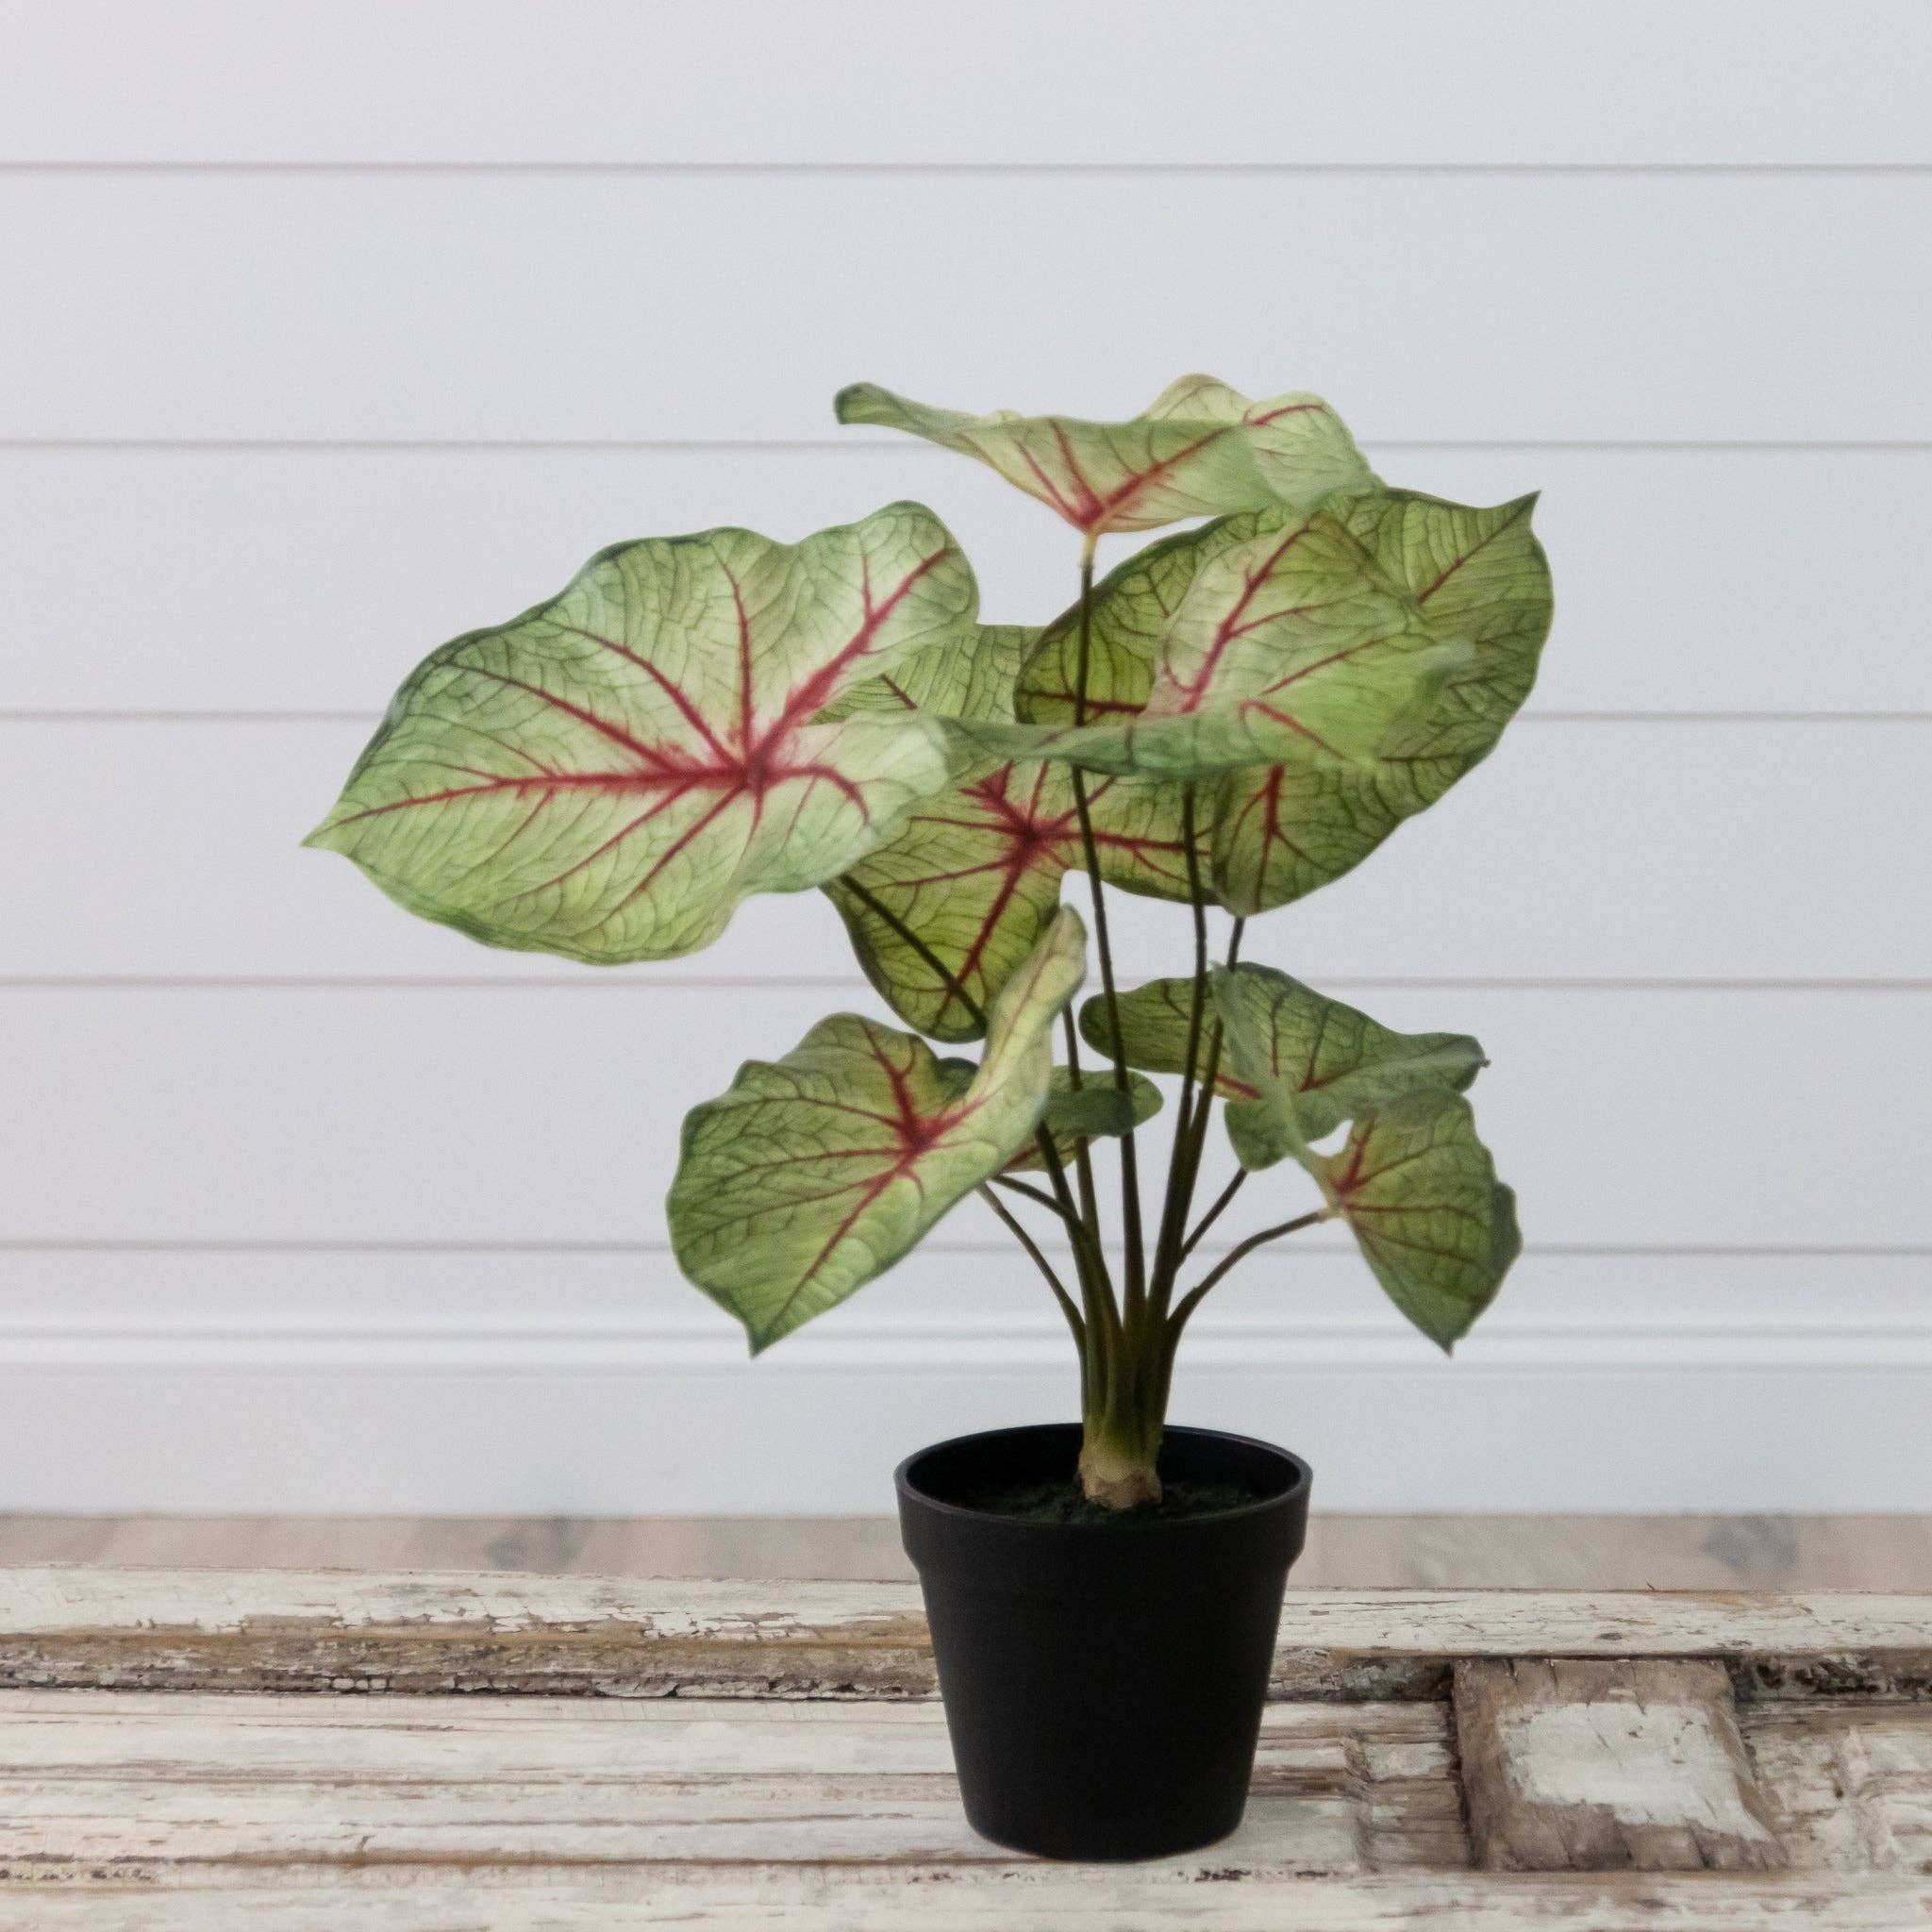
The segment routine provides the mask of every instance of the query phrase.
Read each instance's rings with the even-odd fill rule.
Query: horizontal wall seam
[[[263,177],[765,177],[888,178],[904,175],[924,177],[1395,176],[1603,178],[1909,177],[1932,175],[1932,162],[1920,159],[1865,160],[1568,161],[1326,160],[812,160],[778,159],[691,160],[266,159],[229,157],[187,159],[19,158],[0,161],[0,175],[11,176]]]
[[[166,1238],[0,1237],[0,1255],[69,1254],[202,1256],[237,1255],[408,1255],[573,1257],[670,1257],[670,1240],[525,1240]],[[1932,1244],[1793,1244],[1528,1242],[1524,1256],[1549,1257],[1874,1259],[1932,1258]],[[989,1241],[927,1240],[920,1244],[920,1253],[1012,1257],[1016,1251],[1008,1242]],[[1344,1255],[1357,1252],[1350,1243],[1298,1242],[1295,1254]],[[1224,1244],[1204,1240],[1196,1252],[1222,1253]]]
[[[777,991],[861,991],[870,985],[859,974],[625,974],[591,968],[575,974],[0,974],[0,992],[76,992],[89,993],[242,991],[336,992],[391,991],[533,992]],[[1328,988],[1363,991],[1517,991],[1922,993],[1932,991],[1932,978],[1831,976],[1772,978],[1714,976],[1539,976],[1326,974],[1316,971],[1309,975]],[[1141,984],[1128,974],[1123,983]]]
[[[907,439],[858,436],[840,438],[346,438],[0,437],[0,454],[876,454],[908,449]],[[1358,440],[1375,452],[1505,453],[1524,452],[1643,453],[1862,453],[1919,455],[1932,452],[1932,439],[1588,438],[1424,439],[1362,435]]]
[[[0,708],[0,725],[136,724],[141,725],[317,725],[374,728],[383,716],[379,709],[319,708],[276,709],[71,708]],[[1922,725],[1932,724],[1932,710],[1901,708],[1882,710],[1594,710],[1527,709],[1511,721],[1514,725],[1593,726],[1598,725]]]

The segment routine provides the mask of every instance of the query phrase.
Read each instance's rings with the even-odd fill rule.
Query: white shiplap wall
[[[1174,0],[509,5],[509,0],[0,4],[0,1509],[872,1510],[895,1456],[946,1429],[1067,1412],[1073,1379],[1050,1306],[971,1206],[893,1277],[752,1366],[728,1322],[675,1280],[659,1223],[679,1112],[834,1006],[870,1000],[819,897],[756,902],[710,955],[608,975],[483,950],[400,915],[340,862],[296,852],[397,677],[433,642],[525,605],[616,537],[737,521],[790,538],[905,494],[929,501],[966,541],[992,619],[1032,620],[1065,601],[1072,542],[1050,517],[967,462],[828,425],[830,392],[863,376],[949,403],[1127,412],[1184,368],[1329,394],[1393,479],[1478,501],[1541,486],[1560,614],[1538,696],[1494,759],[1346,882],[1262,925],[1249,948],[1403,1024],[1470,1028],[1491,1049],[1480,1112],[1524,1203],[1529,1248],[1501,1304],[1451,1366],[1407,1332],[1340,1248],[1237,1282],[1194,1332],[1176,1412],[1283,1438],[1314,1457],[1328,1503],[1384,1507],[1916,1508],[1932,1493],[1932,961],[1924,881],[1932,682],[1922,579],[1932,481],[1931,11],[1918,0],[1797,4]],[[1181,938],[1158,908],[1121,908],[1133,970],[1167,967]]]

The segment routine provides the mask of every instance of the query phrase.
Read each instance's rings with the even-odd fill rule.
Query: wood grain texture
[[[706,1865],[565,1875],[496,1868],[454,1879],[440,1870],[330,1873],[325,1888],[278,1870],[215,1869],[164,1893],[105,1876],[73,1890],[44,1882],[0,1892],[0,1932],[625,1932],[666,1925],[702,1932],[1150,1932],[1178,1925],[1211,1932],[1439,1932],[1448,1923],[1459,1932],[1909,1932],[1932,1921],[1932,1888],[1924,1880],[1866,1881],[1854,1889],[1835,1877],[1588,1876],[1551,1878],[1405,1873],[1334,1879],[1292,1874],[1257,1883],[1204,1860],[1192,1869],[1003,1865],[973,1869],[971,1883],[896,1866],[747,1870]]]
[[[812,1700],[927,1698],[934,1685],[918,1591],[912,1585],[698,1581],[458,1574],[409,1576],[27,1568],[0,1571],[0,1685],[22,1689],[98,1688],[262,1690],[458,1691],[645,1698],[672,1693]],[[1932,1604],[1923,1597],[1823,1592],[1762,1595],[1695,1592],[1288,1592],[1272,1687],[1275,1697],[1431,1699],[1446,1695],[1453,1664],[1483,1657],[1703,1657],[1726,1662],[1743,1696],[1913,1695],[1932,1682]]]
[[[208,1866],[255,1866],[312,1873],[631,1868],[647,1895],[656,1870],[698,1864],[746,1867],[879,1865],[941,1873],[1023,1862],[974,1834],[960,1810],[942,1716],[936,1705],[710,1706],[683,1697],[624,1707],[544,1699],[144,1697],[108,1692],[0,1693],[0,1888],[39,1873],[157,1885]],[[1464,1867],[1468,1861],[1442,1706],[1283,1704],[1264,1722],[1248,1814],[1238,1841],[1168,1867],[1258,1878]]]
[[[1455,1670],[1454,1704],[1458,1751],[1476,1862],[1498,1872],[1765,1870],[1786,1862],[1738,1729],[1730,1678],[1714,1663],[1657,1659],[1604,1661],[1519,1659],[1460,1663]]]
[[[750,1517],[90,1516],[0,1514],[0,1566],[90,1563],[113,1568],[458,1570],[669,1578],[780,1578],[824,1581],[911,1580],[895,1520],[885,1516]],[[1355,1514],[1324,1510],[1310,1524],[1309,1541],[1293,1572],[1296,1589],[1414,1589],[1867,1591],[1932,1594],[1932,1517],[1463,1515]]]

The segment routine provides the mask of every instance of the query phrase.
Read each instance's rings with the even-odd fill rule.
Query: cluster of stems
[[[1073,1174],[1043,1125],[1037,1142],[1048,1187],[1003,1174],[978,1191],[1047,1281],[1074,1335],[1081,1368],[1083,1438],[1079,1473],[1086,1495],[1111,1507],[1128,1508],[1159,1499],[1157,1467],[1176,1349],[1187,1322],[1208,1293],[1253,1249],[1327,1218],[1324,1208],[1256,1232],[1225,1251],[1183,1292],[1178,1286],[1184,1268],[1246,1179],[1240,1172],[1190,1227],[1219,1073],[1221,1031],[1210,1016],[1208,931],[1191,785],[1184,797],[1182,836],[1193,927],[1194,958],[1188,1042],[1173,1141],[1151,1253],[1133,1120],[1132,1075],[1125,1058],[1107,908],[1084,773],[1074,767],[1072,780],[1111,1052],[1111,1076],[1128,1124],[1118,1138],[1122,1226],[1120,1279],[1116,1280],[1103,1235],[1090,1141],[1074,1141]],[[1038,1241],[994,1189],[1044,1208],[1062,1224],[1071,1253],[1075,1290],[1070,1291]],[[1086,724],[1094,559],[1090,537],[1081,560],[1074,704],[1074,724]],[[893,926],[980,1027],[986,1015],[956,974],[902,922],[868,892],[869,908]],[[1076,1090],[1084,1077],[1072,1009],[1063,1015],[1070,1078]],[[1224,963],[1238,961],[1244,922],[1235,920]]]

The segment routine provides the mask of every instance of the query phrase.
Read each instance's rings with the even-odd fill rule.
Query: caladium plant
[[[1081,1368],[1084,1491],[1116,1508],[1152,1500],[1176,1343],[1200,1301],[1247,1255],[1302,1227],[1341,1222],[1396,1308],[1446,1351],[1490,1303],[1520,1247],[1512,1191],[1499,1183],[1464,1093],[1486,1060],[1468,1036],[1400,1033],[1242,954],[1248,921],[1339,878],[1488,754],[1531,688],[1553,606],[1528,498],[1477,508],[1384,485],[1325,402],[1299,393],[1255,403],[1210,377],[1188,376],[1125,423],[937,409],[862,384],[837,398],[840,419],[903,429],[987,462],[1080,532],[1077,597],[1038,627],[981,625],[972,568],[936,515],[906,502],[789,546],[738,528],[625,543],[601,553],[554,599],[435,650],[406,681],[311,843],[346,854],[401,905],[484,941],[608,964],[681,956],[716,941],[748,893],[822,888],[845,923],[861,969],[902,1024],[838,1013],[689,1115],[668,1211],[678,1263],[763,1349],[885,1272],[969,1195],[989,1207],[1043,1278],[1069,1324]],[[1184,907],[1188,972],[1134,988],[1117,983],[1108,913],[1108,887]],[[1205,1239],[1253,1174],[1300,1172],[1311,1204],[1196,1262]],[[1194,1199],[1217,1108],[1239,1170],[1203,1212]],[[1094,579],[1099,537],[1192,521]],[[1157,1074],[1175,1090],[1158,1187],[1143,1173],[1141,1131],[1166,1099]],[[1067,874],[1083,873],[1099,987],[1080,1007],[1090,931],[1066,896]],[[1118,1150],[1117,1227],[1108,1226],[1096,1176],[1103,1141]],[[1210,958],[1208,913],[1234,915],[1224,958]]]

